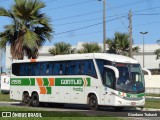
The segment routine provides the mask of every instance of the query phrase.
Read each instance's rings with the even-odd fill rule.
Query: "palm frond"
[[[1,7],[0,8],[0,16],[11,17],[9,18],[14,18],[14,16],[10,10],[6,10],[5,8]]]
[[[33,31],[27,30],[23,37],[23,46],[27,46],[28,48],[33,49],[36,47],[37,49],[38,45],[37,47],[37,42],[35,41],[39,41],[39,38]]]
[[[156,59],[160,59],[160,49],[157,49],[157,51],[156,49],[154,53],[156,54]]]

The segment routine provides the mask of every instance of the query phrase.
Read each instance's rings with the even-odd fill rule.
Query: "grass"
[[[9,94],[4,93],[6,94],[4,94],[0,93],[0,101],[11,101],[10,98]]]
[[[31,120],[76,120],[74,119],[79,120],[123,120],[122,118],[110,117],[88,117],[85,115],[81,114],[74,112],[76,113],[70,112],[72,113],[58,112],[54,112],[54,110],[51,114],[53,115],[51,116],[57,116],[55,117],[45,117],[39,118],[41,117],[37,118],[29,118]],[[4,107],[0,107],[0,111],[14,111],[12,112],[20,111],[21,113],[25,111],[30,111],[39,112],[41,111],[36,111],[30,108],[20,108],[12,106],[6,106]],[[11,117],[13,118],[3,118],[3,120],[28,120],[28,118],[18,118],[16,117],[17,118]]]
[[[160,109],[160,100],[146,100],[145,106],[143,107],[147,108],[151,108]]]
[[[150,94],[146,93],[146,96],[159,97],[160,97],[160,94]]]

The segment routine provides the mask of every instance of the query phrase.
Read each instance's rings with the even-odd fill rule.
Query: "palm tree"
[[[83,43],[82,45],[82,49],[81,49],[76,52],[81,53],[95,53],[102,52],[102,48],[96,43]]]
[[[71,48],[73,47],[68,43],[62,42],[58,42],[60,43],[55,43],[54,47],[49,49],[49,53],[53,55],[58,55],[69,54],[73,54],[75,52],[75,48]]]
[[[158,50],[154,50],[156,51],[154,52],[156,55],[156,59],[159,59],[160,57],[160,49],[156,49]],[[160,40],[157,40],[157,43],[160,44]]]
[[[156,59],[159,59],[160,57],[160,49],[156,49],[158,50],[154,50],[156,51],[154,52],[156,55]]]
[[[108,45],[109,50],[106,52],[112,53],[124,55],[129,56],[129,49],[130,45],[129,36],[128,34],[116,32],[114,36],[115,37],[111,39],[107,39],[106,42]],[[135,46],[137,47],[132,48],[133,52],[137,52],[139,51],[139,47]]]
[[[49,20],[44,13],[41,13],[40,9],[44,8],[45,6],[46,5],[42,2],[38,0],[14,0],[15,3],[11,6],[9,10],[6,9],[2,7],[0,7],[0,16],[2,16],[10,18],[12,21],[8,26],[7,24],[4,28],[4,31],[0,33],[0,47],[3,48],[8,44],[11,46],[10,51],[11,49],[11,54],[13,59],[23,59],[25,53],[28,57],[29,58],[37,58],[39,48],[43,45],[46,40],[51,40],[52,34],[51,36],[52,30],[51,25],[48,23],[50,22]]]

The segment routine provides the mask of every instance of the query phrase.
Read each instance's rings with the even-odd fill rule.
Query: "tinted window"
[[[97,58],[96,62],[101,75],[102,76],[103,76],[104,70],[104,65],[112,65],[112,62],[106,60],[98,59]]]
[[[14,75],[21,76],[34,76],[51,75],[88,75],[96,78],[97,76],[94,65],[93,60],[74,60],[72,61],[66,61],[56,62],[58,61],[52,62],[45,62],[27,63],[16,63],[12,64],[12,72]]]

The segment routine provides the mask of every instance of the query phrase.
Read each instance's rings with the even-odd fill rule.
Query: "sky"
[[[102,43],[103,39],[103,0],[99,1],[100,0],[42,0],[47,6],[40,11],[45,13],[50,19],[52,26],[54,30],[53,36],[54,36],[51,42],[46,42],[45,45],[50,46],[54,45],[54,43],[61,42],[63,41],[71,44],[72,45],[77,45],[78,42],[93,42]],[[106,38],[113,38],[115,32],[129,33],[128,28],[129,24],[128,15],[130,9],[133,15],[132,18],[133,32],[133,36],[134,44],[142,44],[143,36],[139,32],[149,32],[145,36],[145,44],[156,44],[156,41],[160,39],[160,7],[159,0],[106,0],[107,4],[106,5]],[[8,9],[14,2],[14,0],[0,0],[0,6]],[[3,31],[3,26],[11,22],[8,18],[0,17],[0,31]]]

